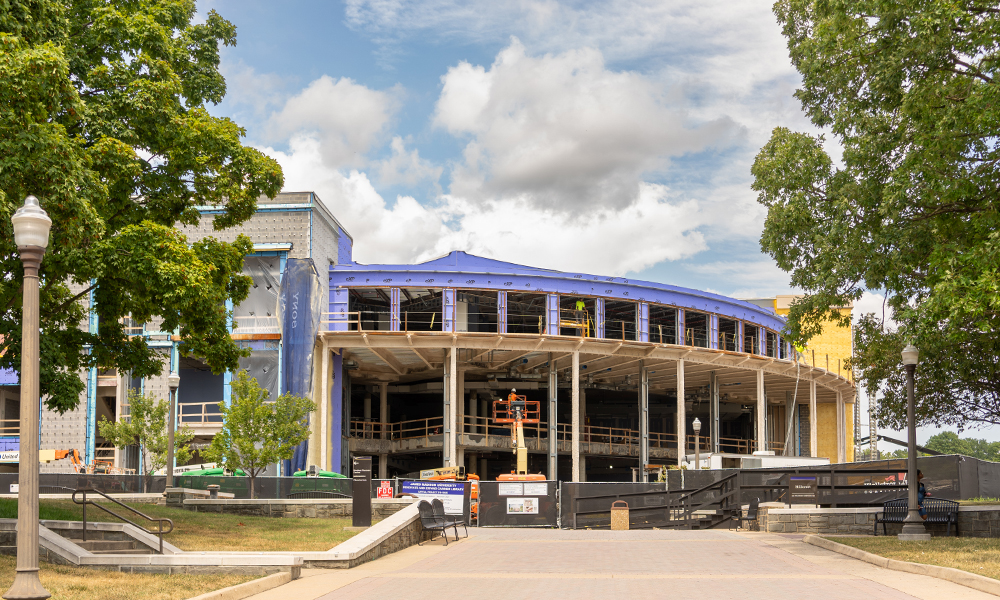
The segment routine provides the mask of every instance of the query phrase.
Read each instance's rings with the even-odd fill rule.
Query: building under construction
[[[318,403],[311,420],[312,436],[289,464],[275,465],[270,474],[313,466],[347,473],[352,455],[378,456],[376,475],[384,477],[440,466],[461,465],[488,480],[513,469],[509,426],[492,422],[488,407],[512,390],[541,406],[539,422],[524,426],[529,471],[564,480],[621,481],[645,476],[647,467],[682,464],[694,469],[696,443],[704,466],[750,466],[763,455],[824,458],[837,463],[852,459],[854,384],[830,353],[797,352],[781,337],[787,300],[744,301],[687,288],[596,274],[553,271],[455,252],[420,264],[366,265],[353,262],[351,237],[313,193],[296,193],[260,200],[256,216],[237,229],[211,232],[212,207],[202,207],[202,225],[184,230],[191,242],[203,235],[249,235],[255,250],[245,261],[245,272],[255,279],[250,299],[235,308],[233,336],[252,353],[240,364],[276,395],[287,390],[306,395]],[[179,372],[178,419],[197,433],[196,446],[207,444],[220,427],[218,404],[228,402],[232,373],[214,375],[197,358],[178,356],[176,332],[160,332],[155,323],[129,323],[130,330],[164,351],[163,376],[139,381],[112,370],[85,372],[88,384],[79,409],[62,415],[43,411],[42,448],[79,448],[88,464],[101,459],[121,468],[135,468],[135,451],[113,448],[98,436],[98,418],[126,418],[129,387],[167,397],[167,370]],[[16,405],[16,377],[3,380],[4,420]],[[293,325],[284,293],[303,300]],[[67,470],[69,465],[51,464],[42,470]],[[695,418],[701,423],[700,436],[691,428]]]

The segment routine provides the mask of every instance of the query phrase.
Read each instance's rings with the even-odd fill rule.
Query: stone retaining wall
[[[761,503],[758,521],[761,531],[776,533],[863,535],[872,535],[876,517],[882,513],[881,507],[847,508],[788,508],[782,503]],[[958,531],[960,537],[1000,537],[1000,506],[996,505],[959,506]],[[928,523],[925,528],[934,536],[947,536],[947,524]],[[902,523],[887,523],[886,528],[887,535],[898,535],[902,527]],[[882,536],[883,526],[879,523],[878,532]],[[952,525],[952,536],[956,531]]]
[[[206,499],[184,499],[182,508],[198,512],[210,512],[251,516],[263,516],[281,518],[350,518],[352,514],[352,499],[220,499],[214,500]],[[414,498],[401,498],[397,499],[372,499],[372,520],[382,520],[414,502]]]

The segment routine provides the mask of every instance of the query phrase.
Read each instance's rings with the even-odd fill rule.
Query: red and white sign
[[[393,498],[393,492],[390,480],[380,480],[379,488],[378,486],[377,491],[377,498]]]

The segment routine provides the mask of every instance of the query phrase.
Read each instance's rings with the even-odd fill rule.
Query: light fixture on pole
[[[695,469],[700,469],[700,436],[701,424],[700,420],[696,417],[692,424],[692,428],[695,434]]]
[[[918,502],[918,488],[919,484],[917,470],[914,383],[915,369],[919,359],[918,349],[911,343],[902,350],[902,360],[906,373],[907,407],[908,453],[908,467],[907,471],[908,491],[908,514],[904,521],[902,530],[897,539],[903,541],[921,541],[930,540],[931,536],[927,532],[922,518],[919,513]]]
[[[39,544],[38,450],[39,428],[39,362],[40,358],[39,337],[39,269],[48,243],[51,220],[33,195],[28,197],[12,217],[14,238],[24,269],[23,285],[22,348],[20,380],[20,409],[17,541],[16,573],[12,586],[2,597],[11,600],[42,600],[50,597],[38,578]]]
[[[167,428],[167,449],[166,472],[166,488],[173,487],[174,463],[174,455],[176,419],[176,404],[177,390],[179,386],[179,375],[175,371],[170,373],[167,379],[169,390],[169,404]]]

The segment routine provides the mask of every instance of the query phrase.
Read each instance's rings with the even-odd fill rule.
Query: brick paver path
[[[766,542],[764,537],[721,531],[633,531],[629,532],[513,529],[470,529],[470,538],[433,555],[395,570],[372,574],[320,597],[326,600],[386,598],[431,599],[508,598],[512,599],[595,598],[622,600],[654,598],[745,599],[796,599],[851,600],[914,599],[911,595],[869,579],[807,560]]]

